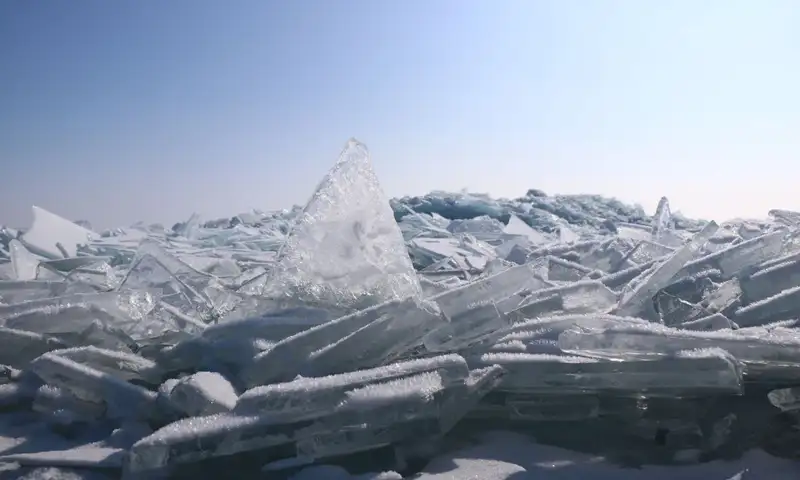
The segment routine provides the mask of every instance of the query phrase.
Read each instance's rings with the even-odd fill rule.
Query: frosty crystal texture
[[[415,466],[477,427],[495,428],[508,421],[529,425],[538,439],[629,463],[702,461],[735,456],[755,448],[794,459],[800,449],[793,422],[800,408],[800,213],[776,209],[764,221],[699,222],[671,213],[668,200],[662,197],[654,216],[615,200],[589,195],[549,196],[535,189],[514,200],[495,200],[477,193],[436,193],[386,201],[364,146],[352,140],[305,207],[272,212],[254,210],[204,222],[196,214],[170,228],[142,223],[99,233],[35,207],[33,227],[23,230],[0,227],[0,407],[4,441],[0,443],[0,468],[21,470],[28,465],[108,471],[114,478],[221,478],[228,476],[289,478],[299,466],[331,462],[354,469],[367,464],[412,475]]]
[[[339,304],[365,305],[417,295],[421,289],[405,247],[403,237],[373,169],[367,148],[355,140],[350,140],[332,169],[321,182],[297,219],[282,248],[267,287],[266,294],[281,297],[289,295],[315,302]]]

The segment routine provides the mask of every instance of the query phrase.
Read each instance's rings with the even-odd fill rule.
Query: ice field
[[[304,207],[274,212],[252,211],[221,219],[192,218],[170,227],[140,224],[99,232],[36,206],[28,229],[0,228],[0,479],[193,478],[508,480],[545,479],[800,479],[800,212],[772,210],[761,220],[697,221],[672,213],[665,197],[653,215],[615,200],[592,195],[549,195],[533,189],[519,199],[500,200],[466,192],[386,199],[365,146],[352,139]]]

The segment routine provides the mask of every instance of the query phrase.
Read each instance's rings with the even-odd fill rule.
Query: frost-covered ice
[[[6,413],[0,414],[0,478],[81,478],[85,475],[137,478],[277,475],[281,478],[435,479],[566,478],[798,478],[800,447],[800,242],[800,213],[775,209],[762,221],[704,222],[681,217],[662,197],[654,216],[611,199],[588,195],[549,196],[535,189],[516,199],[493,199],[481,194],[436,192],[420,197],[385,199],[365,146],[352,139],[305,206],[277,212],[252,211],[204,222],[197,214],[171,228],[141,224],[98,233],[36,206],[30,229],[0,228],[0,404]],[[486,432],[500,428],[517,430],[516,434]]]

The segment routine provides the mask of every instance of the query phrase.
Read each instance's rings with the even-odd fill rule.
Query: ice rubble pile
[[[664,197],[651,219],[619,203],[606,213],[593,196],[574,197],[582,211],[531,190],[526,201],[494,202],[466,194],[386,201],[364,146],[352,140],[304,208],[273,214],[254,212],[203,224],[196,215],[169,230],[140,224],[99,234],[34,206],[33,227],[23,232],[5,228],[0,235],[0,403],[6,413],[0,416],[20,441],[0,444],[0,464],[121,470],[127,478],[146,478],[250,465],[279,476],[307,464],[344,462],[359,452],[389,452],[383,467],[403,470],[406,460],[429,455],[455,425],[524,424],[541,439],[575,449],[596,448],[629,462],[704,460],[759,448],[791,458],[800,452],[793,411],[800,410],[800,339],[795,321],[800,315],[800,213],[774,210],[764,222],[742,221],[720,225],[674,218]],[[468,210],[485,215],[446,220],[436,208],[461,218]],[[531,228],[535,218],[549,222],[545,228]]]

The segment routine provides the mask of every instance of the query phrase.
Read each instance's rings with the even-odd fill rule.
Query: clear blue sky
[[[602,193],[654,209],[660,195],[668,195],[675,210],[702,217],[764,216],[769,208],[800,209],[800,8],[795,0],[550,0],[280,0],[61,1],[11,0],[0,2],[0,223],[27,226],[33,203],[70,218],[85,218],[102,227],[125,225],[140,219],[171,224],[197,211],[207,217],[229,216],[252,207],[270,210],[304,202],[351,135],[368,144],[385,189],[391,196],[464,188],[514,198],[533,186],[551,193]]]

